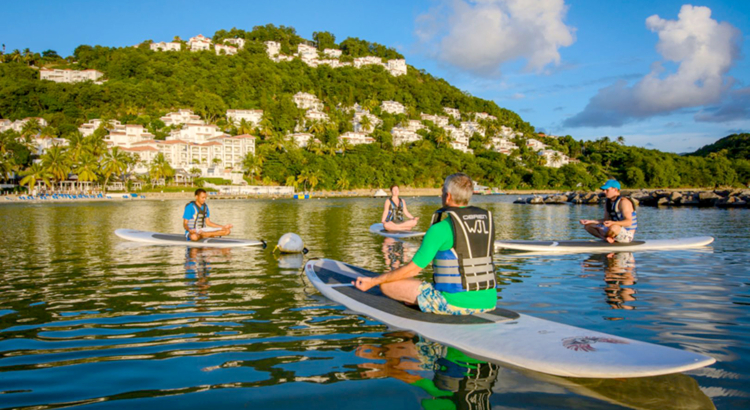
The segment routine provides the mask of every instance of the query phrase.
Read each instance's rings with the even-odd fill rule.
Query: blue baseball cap
[[[621,189],[621,185],[618,181],[614,179],[609,179],[604,185],[600,187],[600,189],[605,190],[609,188],[615,188],[619,190]]]

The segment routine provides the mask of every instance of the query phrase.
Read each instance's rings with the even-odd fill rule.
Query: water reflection
[[[490,409],[490,398],[498,373],[498,366],[494,364],[472,358],[453,348],[422,339],[410,332],[398,332],[385,335],[391,337],[400,337],[402,341],[380,345],[360,345],[355,352],[358,357],[379,361],[361,364],[358,368],[367,369],[361,375],[366,379],[386,378],[390,377],[420,388],[432,397],[421,401],[422,409]],[[433,377],[424,377],[431,372]]]
[[[384,238],[382,248],[381,247],[383,255],[386,269],[389,270],[394,270],[411,261],[411,260],[419,247],[416,243],[401,241],[391,238]]]
[[[629,303],[636,300],[635,296],[636,292],[635,286],[637,282],[635,256],[630,252],[616,252],[618,253],[600,254],[594,254],[582,262],[583,272],[599,272],[603,269],[605,286],[604,291],[607,303],[614,309],[632,310],[636,307]]]
[[[276,256],[279,267],[283,273],[289,273],[289,271],[297,272],[301,269],[304,264],[304,255],[301,253],[295,253],[293,254],[281,254],[278,256]]]

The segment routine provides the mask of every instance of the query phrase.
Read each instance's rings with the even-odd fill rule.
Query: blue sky
[[[703,1],[699,3],[665,0],[656,1],[520,0],[308,1],[98,1],[29,1],[4,3],[0,40],[8,50],[29,48],[38,52],[50,49],[67,56],[79,45],[130,46],[150,38],[156,41],[170,40],[175,34],[185,39],[200,33],[209,36],[219,29],[246,28],[270,23],[295,27],[300,35],[310,39],[313,31],[331,31],[340,41],[348,37],[358,37],[397,48],[412,66],[423,69],[476,96],[496,101],[498,105],[515,111],[540,130],[581,139],[624,136],[628,144],[686,153],[734,132],[750,132],[750,63],[747,58],[750,30],[750,1]]]

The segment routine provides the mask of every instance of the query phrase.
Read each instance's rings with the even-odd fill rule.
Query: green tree
[[[51,176],[49,172],[40,164],[34,163],[27,169],[21,172],[20,175],[23,177],[20,182],[21,186],[27,185],[29,193],[33,194],[37,183],[40,182],[50,187],[50,180]]]
[[[104,192],[106,193],[108,185],[109,179],[113,176],[117,177],[122,175],[127,171],[129,159],[126,153],[122,151],[119,147],[113,147],[112,150],[103,155],[101,165],[101,173],[105,178],[104,185]]]

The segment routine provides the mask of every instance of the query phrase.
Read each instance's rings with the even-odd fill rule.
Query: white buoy
[[[304,246],[302,239],[297,234],[293,233],[287,233],[281,236],[276,247],[278,249],[283,253],[307,253],[307,249]]]

